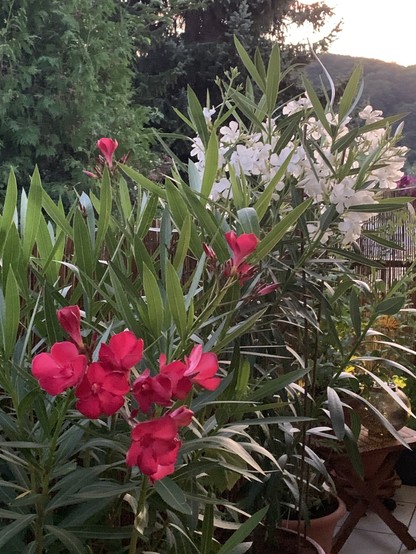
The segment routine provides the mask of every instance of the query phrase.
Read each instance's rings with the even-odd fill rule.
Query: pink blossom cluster
[[[95,419],[102,415],[111,416],[123,408],[130,393],[138,406],[132,413],[148,414],[152,408],[159,406],[167,409],[163,415],[143,421],[130,420],[132,427],[132,443],[127,453],[126,461],[129,466],[136,466],[154,482],[173,472],[181,443],[178,430],[191,424],[193,413],[186,405],[174,406],[176,400],[184,401],[194,384],[206,390],[215,390],[220,383],[220,378],[215,376],[219,368],[217,356],[213,352],[204,353],[201,345],[195,346],[186,358],[168,363],[163,353],[159,360],[160,372],[152,377],[148,368],[133,381],[130,372],[142,359],[144,346],[143,341],[127,329],[111,337],[108,344],[102,343],[98,353],[98,360],[92,361],[89,353],[91,349],[84,344],[81,332],[81,312],[77,305],[60,309],[57,313],[59,324],[69,336],[70,341],[56,342],[49,351],[38,354],[32,359],[32,373],[43,390],[55,396],[75,386],[76,407],[86,418]]]

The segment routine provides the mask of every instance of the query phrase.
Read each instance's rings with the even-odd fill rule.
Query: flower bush
[[[137,552],[225,554],[238,546],[242,553],[251,547],[246,538],[261,521],[274,530],[290,491],[297,505],[309,483],[317,483],[297,470],[304,466],[331,486],[330,478],[311,441],[312,436],[343,444],[356,456],[357,420],[349,426],[344,417],[345,395],[356,393],[345,385],[347,368],[368,332],[358,298],[363,285],[354,272],[354,263],[377,264],[361,255],[355,242],[361,234],[383,242],[383,237],[362,228],[373,213],[399,209],[409,201],[406,197],[386,198],[382,195],[400,178],[404,152],[397,144],[401,129],[391,135],[390,126],[396,121],[367,108],[362,114],[363,126],[353,126],[350,120],[359,90],[359,74],[353,74],[337,108],[331,99],[324,105],[309,83],[305,82],[307,97],[279,106],[280,52],[275,47],[267,67],[258,56],[253,63],[237,40],[236,47],[252,78],[244,90],[232,81],[219,83],[225,97],[221,106],[203,108],[190,89],[188,115],[179,114],[190,126],[197,164],[173,160],[172,172],[161,185],[114,158],[118,141],[106,137],[98,140],[99,157],[90,194],[83,193],[67,212],[44,191],[36,168],[29,191],[18,194],[17,182],[11,173],[0,221],[0,352],[1,358],[0,545],[19,552]],[[399,286],[374,303],[374,316],[395,314],[405,302]],[[344,346],[338,323],[342,307],[343,324],[354,331],[353,342]]]

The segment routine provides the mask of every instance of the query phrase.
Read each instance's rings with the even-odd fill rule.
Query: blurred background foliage
[[[305,45],[284,47],[288,24],[311,21],[318,30],[333,12],[323,1],[306,6],[292,0],[201,0],[197,1],[171,0],[70,0],[64,3],[57,0],[3,0],[0,7],[0,202],[3,197],[9,169],[13,168],[22,186],[26,186],[35,164],[39,165],[44,185],[54,197],[73,195],[73,189],[85,190],[90,183],[81,170],[93,164],[95,142],[101,136],[111,136],[123,143],[124,152],[131,151],[130,162],[145,173],[157,166],[157,149],[153,148],[155,127],[160,132],[180,132],[183,124],[171,107],[185,109],[187,85],[193,89],[204,104],[208,89],[213,104],[221,98],[214,81],[229,68],[240,65],[232,40],[235,33],[251,55],[257,46],[266,57],[277,40],[282,46],[283,65],[308,61],[310,54]],[[314,46],[318,52],[325,50],[333,37],[331,34]]]

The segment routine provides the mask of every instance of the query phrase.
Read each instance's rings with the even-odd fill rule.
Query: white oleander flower
[[[366,124],[371,124],[381,120],[383,112],[380,110],[373,110],[372,106],[371,105],[367,105],[363,110],[358,113],[360,114],[358,114],[361,119],[365,120]]]
[[[221,144],[228,145],[235,144],[239,139],[241,134],[238,123],[235,121],[231,121],[228,126],[221,127],[219,132],[222,136],[220,140]]]
[[[211,122],[212,118],[212,116],[216,113],[216,109],[214,108],[203,107],[203,114],[206,122],[209,123]]]

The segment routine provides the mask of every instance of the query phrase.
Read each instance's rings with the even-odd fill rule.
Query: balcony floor
[[[361,519],[341,550],[340,554],[403,554],[409,552],[416,552],[416,550],[410,551],[402,544],[400,540],[380,518],[377,514],[370,512]],[[393,513],[395,517],[409,527],[409,531],[412,536],[416,537],[416,487],[412,486],[403,485],[396,492],[395,499],[397,506]]]

